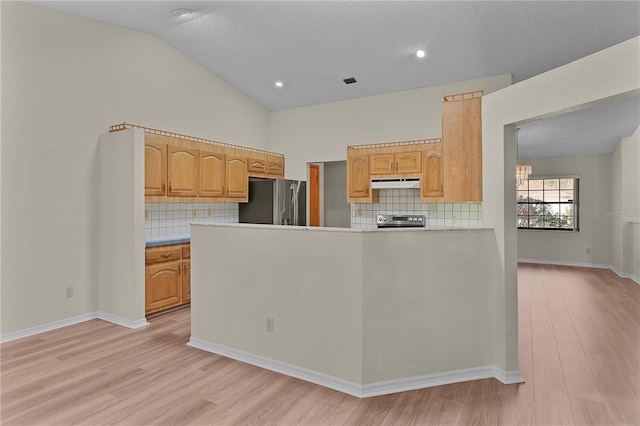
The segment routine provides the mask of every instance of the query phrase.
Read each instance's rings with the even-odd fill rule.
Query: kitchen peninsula
[[[494,363],[493,308],[493,283],[496,272],[494,231],[490,229],[436,229],[366,230],[235,224],[191,225],[192,265],[192,333],[189,345],[293,376],[360,397],[364,397],[486,377],[494,377],[505,383],[520,382],[519,373],[499,370]]]

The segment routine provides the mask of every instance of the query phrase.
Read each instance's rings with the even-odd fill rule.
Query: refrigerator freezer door
[[[273,204],[274,200],[273,194],[274,190],[274,181],[270,180],[262,181],[249,181],[249,203],[239,203],[239,223],[270,224],[275,223],[272,213],[274,208]]]

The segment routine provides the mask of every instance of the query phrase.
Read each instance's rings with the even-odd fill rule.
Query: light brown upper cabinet
[[[167,176],[166,172],[167,152],[167,144],[149,142],[145,142],[144,152],[145,164],[145,196],[162,196],[166,195],[166,182]]]
[[[250,157],[248,160],[248,172],[255,174],[267,174],[267,159],[265,158]]]
[[[444,182],[444,202],[477,202],[482,201],[482,140],[481,91],[445,96],[443,102],[443,138]]]
[[[284,178],[284,156],[261,153],[256,153],[248,158],[248,172],[249,176],[275,178]]]
[[[212,197],[221,198],[225,197],[225,183],[226,177],[225,168],[226,160],[225,155],[220,153],[199,150],[199,168],[198,195],[202,197]]]
[[[395,152],[375,153],[371,154],[371,164],[370,175],[397,175],[420,174],[422,170],[422,155],[420,151],[415,151],[411,152]]]
[[[267,175],[277,178],[284,178],[284,163],[285,161],[283,156],[269,155],[267,163]]]
[[[371,202],[372,198],[372,193],[370,187],[370,156],[367,154],[363,155],[353,154],[348,154],[347,159],[347,202]]]
[[[444,197],[444,183],[443,185],[444,173],[442,143],[427,144],[425,149],[422,153],[423,157],[422,166],[421,189],[421,197],[424,201],[431,197]]]
[[[261,150],[204,139],[125,123],[110,126],[110,133],[128,129],[135,128],[144,130],[145,202],[248,202],[248,176],[268,178],[284,178],[285,160],[284,155]]]
[[[226,155],[226,197],[241,200],[248,201],[248,177],[247,158],[231,155]]]
[[[167,196],[190,197],[196,197],[198,193],[197,189],[198,183],[198,150],[180,146],[168,145],[167,150],[167,166],[169,186]]]

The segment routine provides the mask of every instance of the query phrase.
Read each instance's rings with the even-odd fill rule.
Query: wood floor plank
[[[597,384],[600,390],[611,419],[615,422],[635,425],[640,424],[640,405],[634,393],[628,385],[624,376],[615,369],[615,358],[609,355],[604,355],[593,353],[586,353],[587,358]]]
[[[581,343],[572,321],[571,316],[568,311],[562,310],[550,309],[550,313],[555,337],[557,341],[563,341],[575,343]]]
[[[533,361],[543,362],[547,363],[560,364],[560,360],[558,354],[555,336],[552,324],[546,322],[532,321],[532,326],[531,330],[532,336]]]
[[[535,409],[534,416],[536,424],[545,425],[565,425],[574,424],[569,401],[560,365],[534,361],[534,387]]]
[[[604,403],[587,399],[583,399],[575,396],[569,396],[574,422],[579,425],[584,425],[605,426],[614,424],[610,417],[609,417],[607,409]]]
[[[568,395],[601,403],[603,399],[599,390],[584,352],[580,343],[576,343],[565,341],[557,341],[566,388]]]
[[[532,354],[533,352],[532,345],[531,328],[519,327],[518,336],[518,357],[519,369],[521,373],[533,373],[533,358]]]
[[[608,355],[611,354],[610,350],[593,321],[589,320],[585,320],[581,318],[572,317],[572,321],[581,343],[585,352],[604,354]]]

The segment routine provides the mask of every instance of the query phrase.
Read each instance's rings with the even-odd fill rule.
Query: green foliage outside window
[[[551,179],[533,179],[525,180],[517,189],[518,198],[517,202],[518,210],[517,215],[518,228],[527,229],[578,230],[577,213],[577,203],[578,179],[570,178],[553,178]]]

